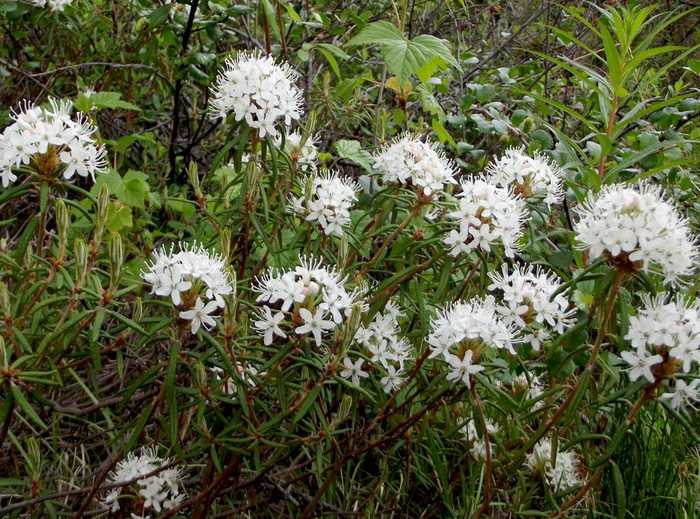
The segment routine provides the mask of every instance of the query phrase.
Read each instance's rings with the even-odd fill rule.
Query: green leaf
[[[377,21],[369,24],[347,43],[348,46],[369,45],[379,45],[387,67],[391,73],[395,75],[402,81],[407,79],[411,75],[418,75],[421,68],[430,63],[441,68],[452,66],[459,69],[459,65],[451,53],[448,42],[431,35],[420,35],[410,40],[406,38],[396,26],[386,21]]]
[[[115,196],[117,199],[122,200],[125,190],[123,178],[121,176],[116,170],[109,168],[106,172],[96,176],[95,184],[91,190],[94,195],[98,194],[103,184],[106,185],[110,194]]]
[[[312,406],[316,400],[322,388],[322,385],[316,385],[309,393],[306,397],[303,403],[300,408],[295,415],[293,419],[293,423],[297,424],[296,423],[303,418]]]
[[[119,202],[112,201],[108,208],[106,226],[108,230],[114,233],[117,233],[123,229],[132,227],[133,223],[131,209],[127,206]]]
[[[79,111],[86,112],[95,109],[121,109],[133,111],[142,111],[139,107],[129,102],[122,100],[120,92],[114,92],[104,91],[86,95],[81,93],[75,101],[75,106]]]
[[[123,195],[119,199],[126,204],[132,207],[137,207],[143,209],[145,201],[148,196],[150,189],[147,180],[147,175],[141,171],[129,170],[123,178],[123,184],[124,188]]]
[[[347,43],[348,46],[369,45],[375,44],[382,45],[392,45],[399,41],[405,41],[404,37],[400,30],[394,25],[387,21],[378,21],[369,24],[365,27]]]
[[[335,74],[338,79],[342,79],[342,75],[340,69],[336,60],[334,56],[327,50],[323,48],[318,48],[319,52],[325,57],[329,64],[329,65]]]
[[[371,155],[367,151],[362,149],[360,142],[355,140],[340,140],[335,143],[336,150],[339,157],[342,159],[348,160],[360,166],[367,171],[371,173],[373,172]]]
[[[12,395],[19,406],[22,410],[27,416],[29,418],[42,428],[46,430],[47,426],[39,416],[28,401],[23,393],[14,383],[10,383],[10,388]]]

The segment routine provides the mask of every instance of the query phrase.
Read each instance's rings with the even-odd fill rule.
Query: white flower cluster
[[[456,183],[454,176],[456,171],[452,162],[441,152],[436,150],[433,144],[421,141],[418,137],[406,134],[383,148],[374,158],[374,168],[382,174],[383,183],[398,183],[420,189],[424,196],[430,196],[434,193],[441,193],[447,185]]]
[[[26,0],[27,3],[36,7],[49,7],[53,12],[59,11],[63,11],[66,6],[71,4],[74,0]]]
[[[285,150],[292,160],[296,162],[299,169],[309,171],[315,171],[317,167],[318,153],[316,136],[310,134],[302,145],[302,134],[297,130],[286,135],[285,144]],[[277,143],[281,145],[281,138]]]
[[[243,52],[233,59],[227,59],[211,91],[210,108],[214,118],[225,117],[228,113],[234,112],[236,121],[245,120],[249,127],[257,129],[261,138],[269,134],[273,136],[277,135],[276,123],[282,119],[286,127],[290,126],[293,120],[298,120],[302,113],[302,93],[295,84],[297,73],[286,63],[277,64],[272,56],[262,56],[258,53]]]
[[[383,312],[379,312],[367,326],[360,326],[355,335],[355,341],[364,347],[369,354],[372,363],[384,370],[385,374],[381,380],[382,387],[386,393],[390,393],[397,389],[403,382],[403,373],[405,364],[411,356],[409,344],[403,339],[399,337],[400,331],[398,319],[402,317],[401,311],[393,303],[388,302]]]
[[[490,163],[486,170],[490,181],[497,185],[504,187],[510,186],[514,192],[526,199],[542,200],[549,206],[560,202],[563,198],[563,174],[559,166],[547,157],[539,153],[532,157],[526,154],[522,149],[511,148],[506,150],[504,155]]]
[[[530,266],[524,267],[516,266],[510,274],[507,265],[503,263],[501,272],[492,272],[488,274],[492,282],[488,289],[493,292],[501,292],[503,303],[498,306],[498,311],[508,323],[512,323],[525,334],[523,341],[532,345],[533,349],[539,351],[543,343],[551,338],[550,328],[560,335],[573,324],[574,309],[570,309],[570,304],[564,292],[554,295],[561,288],[561,282],[554,274],[548,273],[539,268]]]
[[[260,294],[255,301],[263,304],[258,314],[258,320],[253,322],[253,327],[264,339],[264,345],[271,345],[275,336],[286,338],[288,333],[293,332],[301,336],[312,334],[317,346],[322,346],[322,335],[338,328],[350,314],[353,306],[359,298],[357,292],[347,290],[344,284],[346,279],[332,267],[323,266],[321,260],[302,257],[298,266],[292,270],[280,271],[272,268],[263,276],[257,279],[253,289]]]
[[[584,482],[579,472],[579,460],[574,452],[568,451],[557,450],[553,464],[552,461],[552,444],[550,439],[544,438],[535,445],[532,452],[527,455],[526,464],[531,471],[544,475],[548,483],[556,492],[569,490],[579,486]]]
[[[326,172],[301,178],[299,183],[303,193],[298,197],[290,196],[291,210],[300,215],[310,222],[317,221],[325,235],[343,236],[343,227],[351,223],[350,212],[353,204],[357,199],[356,193],[360,190],[356,182],[342,177],[335,172]]]
[[[470,419],[466,424],[462,426],[460,430],[462,433],[466,441],[471,443],[470,452],[475,459],[482,460],[486,459],[486,443],[484,438],[480,437],[474,419]],[[487,418],[485,421],[486,431],[490,438],[499,432],[499,427]],[[495,444],[492,439],[489,443],[492,457],[493,457]]]
[[[486,348],[505,349],[514,354],[514,345],[518,340],[514,326],[508,323],[499,315],[494,298],[490,296],[482,299],[476,298],[466,302],[461,301],[450,305],[440,311],[432,321],[428,341],[431,352],[429,358],[441,357],[449,364],[451,371],[447,376],[448,380],[459,380],[469,386],[471,375],[481,371],[485,368],[475,363]]]
[[[0,180],[4,188],[18,179],[13,169],[33,162],[43,174],[50,174],[63,164],[62,178],[70,179],[76,174],[83,177],[94,177],[96,173],[103,172],[106,166],[104,147],[96,144],[93,136],[97,130],[82,114],[77,113],[75,120],[70,117],[72,106],[70,101],[50,99],[48,107],[38,107],[28,102],[23,103],[21,111],[12,113],[13,123],[4,130],[0,136]]]
[[[179,243],[179,252],[174,252],[173,245],[168,250],[164,247],[155,252],[153,260],[148,265],[148,270],[142,273],[142,278],[152,286],[151,293],[161,296],[170,297],[174,305],[188,308],[179,313],[180,318],[191,321],[191,330],[194,335],[202,325],[207,329],[215,326],[216,322],[210,314],[225,306],[224,296],[231,294],[233,290],[231,278],[226,268],[223,257],[209,252],[199,245],[190,245]]]
[[[697,245],[691,235],[686,221],[680,217],[674,207],[664,199],[659,188],[643,185],[638,189],[614,185],[606,186],[597,196],[593,196],[579,209],[580,221],[575,225],[578,241],[589,251],[591,258],[604,257],[616,264],[629,268],[657,272],[663,275],[667,283],[678,282],[680,278],[691,273],[698,255]]]
[[[522,233],[522,225],[528,213],[523,199],[512,192],[511,188],[498,187],[482,179],[472,178],[461,182],[461,192],[458,196],[458,209],[448,213],[448,217],[457,222],[458,228],[450,231],[443,242],[450,247],[450,255],[455,256],[479,249],[487,253],[498,244],[502,244],[506,256],[512,257],[518,248],[517,241]]]
[[[663,294],[653,298],[646,297],[643,306],[636,316],[630,317],[629,329],[625,339],[629,341],[634,350],[621,352],[622,359],[630,366],[629,377],[633,382],[643,376],[651,384],[671,375],[677,368],[686,374],[696,370],[700,362],[700,308],[697,303],[686,304],[680,298],[670,299]],[[673,408],[679,408],[693,400],[700,400],[698,393],[699,378],[694,380],[689,384],[678,378],[669,393],[663,393],[662,398],[669,400]]]
[[[108,476],[107,485],[117,485],[139,478],[128,486],[119,486],[110,490],[106,496],[102,499],[102,503],[114,512],[120,509],[119,499],[125,487],[133,488],[143,500],[143,511],[152,511],[157,513],[174,508],[187,496],[181,489],[181,474],[180,469],[175,467],[158,470],[169,464],[171,460],[158,458],[155,449],[142,448],[139,454],[129,453]],[[143,477],[155,471],[159,471],[149,476]]]

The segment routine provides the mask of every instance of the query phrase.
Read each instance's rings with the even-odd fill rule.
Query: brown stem
[[[398,236],[408,225],[412,220],[415,217],[419,214],[423,204],[417,201],[411,210],[399,225],[384,241],[379,249],[375,254],[365,265],[360,274],[360,276],[366,275],[373,266],[381,257],[385,253],[388,248]]]
[[[493,497],[493,487],[492,474],[493,470],[492,463],[492,455],[487,426],[482,402],[477,392],[475,383],[472,383],[471,390],[483,429],[485,449],[485,463],[484,486],[484,500],[482,505],[476,513],[473,519],[479,519],[485,513],[489,511],[491,501]]]
[[[563,504],[557,512],[549,516],[549,519],[553,519],[561,517],[565,517],[565,512],[566,512],[578,504],[592,489],[600,480],[603,474],[604,466],[600,466],[596,471],[592,477],[588,481],[578,492]]]

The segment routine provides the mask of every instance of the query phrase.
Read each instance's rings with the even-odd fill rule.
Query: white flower
[[[64,10],[65,6],[70,5],[74,0],[25,0],[25,2],[36,7],[48,7],[55,12]]]
[[[205,305],[201,299],[197,298],[194,308],[190,310],[180,312],[179,317],[184,320],[191,320],[191,332],[195,335],[201,326],[208,330],[216,325],[216,321],[208,314],[210,314],[218,309],[218,304],[214,301],[210,301]]]
[[[430,196],[434,193],[441,193],[448,184],[454,184],[455,166],[443,153],[436,150],[433,144],[421,140],[416,136],[406,134],[385,147],[374,158],[374,168],[381,174],[384,183],[396,183],[420,189],[425,196]]]
[[[678,283],[682,277],[692,273],[698,253],[698,247],[690,232],[687,222],[681,218],[673,206],[665,200],[658,188],[646,184],[636,188],[613,185],[604,187],[596,196],[590,196],[588,200],[578,211],[580,218],[574,227],[581,247],[587,249],[592,258],[604,257],[614,264],[629,269],[658,273],[664,276],[664,283]]]
[[[318,150],[316,144],[318,139],[313,135],[309,135],[302,145],[302,134],[297,130],[286,135],[285,144],[285,151],[301,170],[305,170],[315,172],[317,167]],[[277,146],[281,145],[281,138],[276,141]]]
[[[379,380],[385,392],[389,394],[391,393],[400,387],[404,380],[402,371],[394,366],[389,364],[386,368],[386,375]]]
[[[571,489],[580,486],[583,482],[579,472],[579,460],[574,452],[558,450],[553,464],[552,461],[552,447],[551,440],[544,438],[535,445],[532,452],[527,455],[526,464],[530,470],[544,475],[547,481],[557,492]]]
[[[98,130],[78,112],[73,120],[71,116],[72,105],[69,101],[50,99],[47,107],[37,107],[26,101],[22,103],[20,112],[12,112],[11,117],[14,122],[0,134],[0,181],[5,189],[18,178],[12,169],[30,163],[33,158],[42,154],[43,174],[53,174],[58,166],[63,166],[62,174],[65,179],[70,179],[76,174],[83,177],[90,177],[94,180],[95,174],[103,172],[107,165],[105,159],[106,152],[103,146],[97,145],[93,136]]]
[[[352,383],[356,385],[360,385],[360,379],[369,377],[369,374],[362,370],[362,367],[364,363],[364,359],[358,358],[354,364],[349,357],[344,357],[343,364],[346,368],[340,372],[340,376],[347,379],[351,379]]]
[[[164,509],[171,509],[184,498],[184,494],[181,490],[182,478],[180,470],[175,467],[164,469],[147,477],[145,476],[169,464],[171,460],[158,458],[154,449],[142,448],[138,454],[130,453],[118,463],[115,469],[109,475],[107,479],[107,485],[116,485],[136,479],[130,486],[143,500],[144,514],[146,509],[156,512],[160,512]],[[125,486],[120,486],[111,490],[102,500],[103,504],[110,507],[112,512],[116,512],[120,508],[118,500]]]
[[[646,350],[641,350],[640,352],[624,351],[621,354],[624,361],[631,366],[629,373],[630,380],[634,381],[643,375],[650,383],[654,382],[655,378],[651,368],[655,365],[663,362],[663,357],[657,354],[653,355],[649,354]]]
[[[402,315],[398,307],[389,301],[382,312],[377,313],[369,324],[358,328],[354,337],[355,341],[366,348],[371,358],[371,362],[379,364],[392,374],[389,378],[393,378],[394,373],[399,375],[405,363],[411,356],[408,343],[399,337],[400,329],[398,320]],[[390,364],[394,362],[397,366]]]
[[[264,344],[267,346],[271,344],[273,340],[273,336],[276,335],[282,338],[286,338],[287,336],[285,332],[278,326],[285,318],[284,313],[280,312],[272,313],[269,307],[264,306],[260,314],[260,320],[254,321],[253,325],[255,329],[263,334],[264,340]]]
[[[464,436],[466,441],[473,441],[478,439],[480,435],[479,434],[474,419],[471,419],[461,427],[460,430]],[[492,423],[488,418],[485,421],[486,426],[486,430],[489,435],[493,435],[497,433],[499,429],[497,425]]]
[[[317,221],[326,235],[342,236],[344,227],[350,223],[350,211],[357,198],[356,194],[359,188],[356,182],[341,177],[335,172],[328,172],[320,174],[315,174],[309,177],[302,177],[299,183],[302,193],[299,197],[290,196],[290,204],[292,211],[302,216],[308,221]]]
[[[499,158],[490,163],[487,170],[491,182],[502,187],[512,187],[513,191],[528,199],[533,198],[537,200],[542,200],[548,205],[560,203],[563,198],[562,178],[563,174],[558,165],[544,155],[539,153],[532,157],[528,156],[523,149],[510,148]]]
[[[257,369],[248,363],[244,365],[241,361],[236,361],[235,368],[242,381],[248,385],[254,387],[257,385],[255,377],[266,375],[266,372],[259,373]],[[227,376],[224,370],[217,366],[209,368],[215,376],[218,382],[222,384],[227,394],[234,394],[236,385],[231,377]]]
[[[447,376],[447,380],[462,381],[467,387],[471,387],[471,375],[475,374],[485,369],[482,365],[472,364],[473,350],[467,350],[462,358],[455,355],[449,355],[447,361],[451,368],[451,370]]]
[[[700,401],[700,379],[693,379],[689,385],[683,379],[676,379],[674,386],[670,388],[670,391],[662,394],[660,398],[665,400],[669,400],[669,405],[676,410],[688,406],[695,409],[691,402],[695,402]]]
[[[322,342],[322,335],[325,331],[330,330],[335,328],[335,323],[331,320],[325,319],[326,313],[319,307],[313,315],[307,308],[300,308],[299,314],[304,323],[302,326],[295,328],[295,332],[300,335],[312,333],[314,337],[317,346],[320,346]]]
[[[470,419],[467,423],[460,428],[461,431],[466,441],[471,443],[470,452],[476,459],[482,460],[486,458],[486,443],[484,439],[480,437],[474,420]],[[499,430],[498,426],[486,419],[485,422],[487,432],[489,436],[496,434]],[[490,447],[492,454],[494,449],[495,444],[490,441]]]
[[[512,258],[518,247],[517,242],[522,233],[522,226],[528,215],[524,200],[512,192],[511,188],[499,187],[480,179],[473,178],[461,181],[461,192],[458,196],[458,208],[447,216],[456,223],[456,227],[450,231],[443,242],[451,248],[449,252],[453,257],[478,249],[489,253],[495,245],[503,245],[505,255]]]
[[[550,336],[545,327],[549,327],[560,334],[572,325],[576,309],[570,309],[570,304],[564,291],[554,295],[561,288],[561,281],[553,274],[547,273],[538,267],[515,267],[510,274],[507,265],[503,263],[501,271],[488,273],[493,283],[488,287],[489,291],[502,293],[503,304],[499,305],[497,309],[506,322],[514,324],[518,329],[528,332],[523,340],[530,343],[537,352],[544,341],[548,340]]]
[[[211,253],[196,243],[192,245],[180,243],[178,252],[174,252],[173,245],[168,250],[164,247],[154,253],[154,259],[147,265],[148,269],[141,274],[142,278],[152,286],[152,293],[162,296],[170,296],[175,305],[181,305],[181,294],[190,290],[196,285],[203,286],[198,295],[207,299],[215,301],[217,306],[222,308],[226,305],[223,296],[233,293],[233,288],[229,273],[226,268],[223,257]]]
[[[436,317],[431,321],[431,330],[427,339],[429,346],[432,351],[430,358],[443,357],[447,362],[454,355],[449,350],[463,343],[476,342],[488,347],[498,349],[507,349],[510,353],[515,353],[514,346],[519,340],[514,326],[505,322],[497,312],[494,299],[490,296],[482,299],[476,298],[466,302],[462,301],[449,305],[440,311]]]
[[[209,368],[209,369],[214,375],[217,381],[222,387],[225,393],[230,395],[234,393],[236,389],[236,385],[232,378],[226,375],[225,371],[221,368],[217,366],[214,366]]]
[[[287,63],[277,64],[272,56],[263,56],[255,52],[244,52],[232,59],[227,59],[211,91],[210,109],[214,118],[225,117],[228,113],[234,112],[236,121],[245,120],[249,127],[258,129],[261,138],[269,134],[276,137],[277,131],[275,125],[281,120],[286,127],[290,126],[293,120],[298,120],[302,113],[302,93],[295,84],[298,76]]]
[[[663,361],[662,354],[677,362],[685,373],[689,373],[700,361],[700,309],[696,303],[687,304],[680,298],[670,299],[664,293],[653,298],[643,297],[643,305],[636,316],[630,317],[629,328],[625,338],[637,352],[622,352],[622,358],[633,367],[630,373],[631,380],[635,380],[643,374],[650,382],[655,382],[650,367]]]
[[[253,290],[258,292],[257,303],[269,308],[270,315],[275,314],[277,329],[273,333],[281,337],[280,332],[287,334],[294,332],[300,335],[312,334],[317,345],[321,346],[322,336],[325,332],[337,329],[349,315],[358,298],[358,293],[347,289],[345,285],[346,278],[339,274],[334,268],[323,266],[319,259],[301,257],[299,265],[292,270],[282,271],[272,268],[264,275],[256,279]],[[253,326],[260,335],[264,336],[268,333],[269,327],[254,323]],[[260,315],[265,319],[268,314],[266,310],[262,310]],[[294,328],[294,324],[300,324],[300,319],[303,324]]]

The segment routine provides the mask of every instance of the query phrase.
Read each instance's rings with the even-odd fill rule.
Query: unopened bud
[[[314,192],[314,177],[311,175],[309,175],[306,180],[306,184],[304,187],[304,192],[305,196],[304,205],[308,207],[309,203]]]
[[[56,215],[56,222],[59,244],[59,249],[57,258],[59,262],[62,262],[65,258],[68,237],[68,233],[70,225],[70,216],[64,201],[60,198],[56,203],[55,209]]]
[[[110,277],[112,286],[116,285],[120,275],[123,262],[124,255],[122,238],[120,234],[113,234],[109,244],[110,268]]]
[[[196,162],[193,161],[189,163],[187,173],[188,177],[191,185],[192,185],[196,198],[199,199],[203,198],[201,187],[200,179],[198,173],[198,167]]]
[[[88,264],[88,247],[83,239],[77,238],[74,243],[75,269],[76,285],[80,287],[83,283],[87,274]]]
[[[0,335],[0,366],[4,371],[8,369],[10,362],[10,351],[6,347],[4,338]],[[2,379],[0,376],[0,382]]]
[[[344,270],[348,259],[349,250],[349,246],[347,236],[344,232],[340,239],[338,250],[338,258],[337,265],[340,270]]]
[[[1,309],[5,318],[10,317],[12,313],[11,308],[9,292],[7,287],[4,283],[0,281],[0,311]]]
[[[34,262],[34,258],[33,247],[31,243],[29,243],[26,248],[25,253],[23,259],[23,265],[25,269],[30,270],[33,268]]]
[[[220,248],[222,252],[222,256],[223,256],[226,262],[228,262],[230,258],[231,248],[231,230],[228,228],[223,228],[220,233]]]
[[[96,221],[93,239],[95,247],[98,247],[101,241],[107,219],[110,199],[109,191],[106,185],[103,184],[99,192],[97,200]]]
[[[345,394],[342,399],[335,417],[335,420],[339,423],[345,420],[350,414],[352,407],[353,400],[351,395]]]
[[[141,297],[136,297],[133,304],[132,314],[132,318],[136,323],[141,322],[143,317],[143,305]]]

